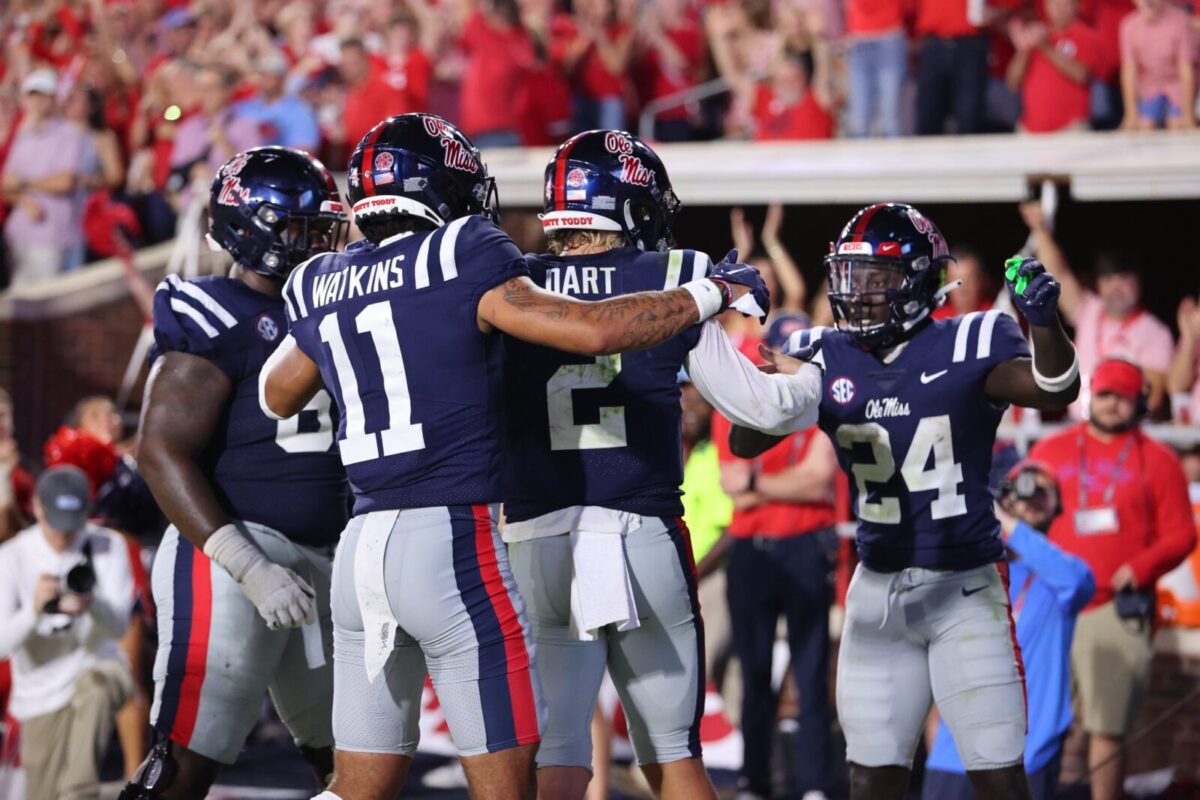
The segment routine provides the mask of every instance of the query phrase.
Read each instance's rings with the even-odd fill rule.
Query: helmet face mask
[[[346,240],[348,222],[342,211],[341,200],[331,176],[320,162],[302,151],[280,147],[261,147],[240,153],[220,168],[212,183],[209,208],[210,228],[209,237],[245,268],[278,280],[285,279],[294,268],[316,254],[338,249]]]
[[[847,224],[825,260],[829,282],[829,297],[835,321],[861,346],[867,349],[887,348],[899,342],[943,302],[944,263],[951,258],[936,227],[916,209],[902,204],[877,204],[863,209]]]

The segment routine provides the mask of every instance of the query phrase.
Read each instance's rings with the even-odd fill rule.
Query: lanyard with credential
[[[1102,506],[1107,507],[1111,505],[1116,487],[1117,479],[1133,445],[1134,436],[1130,435],[1127,440],[1118,457],[1103,496]],[[1078,481],[1079,509],[1088,508],[1087,501],[1088,491],[1085,484],[1087,474],[1086,461],[1086,442],[1084,434],[1080,432],[1077,437],[1077,443],[1079,451],[1079,470]]]

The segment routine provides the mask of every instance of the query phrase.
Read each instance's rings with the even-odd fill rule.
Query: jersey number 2
[[[389,456],[421,449],[425,446],[422,424],[411,422],[412,407],[398,335],[389,301],[381,301],[366,306],[354,317],[358,334],[369,334],[373,342],[378,362],[381,366],[383,393],[387,399],[388,427],[378,432],[367,433],[365,416],[358,381],[339,327],[336,312],[323,318],[318,328],[322,341],[329,345],[344,405],[346,437],[339,442],[343,464],[347,466],[385,456]]]
[[[560,366],[548,381],[546,389],[550,440],[552,451],[583,450],[623,447],[628,445],[624,406],[600,406],[599,411],[599,423],[575,424],[573,392],[579,389],[603,389],[615,380],[621,369],[621,355],[597,356],[595,363],[566,365]]]
[[[930,515],[935,521],[967,513],[965,496],[958,493],[958,485],[963,482],[962,465],[954,460],[950,421],[948,414],[920,419],[900,472],[910,492],[937,491],[937,496],[930,504]],[[887,483],[895,473],[896,467],[887,429],[874,421],[866,424],[842,425],[835,431],[838,446],[849,449],[856,443],[870,444],[874,456],[869,463],[853,463],[851,469],[857,485],[857,515],[864,521],[880,524],[901,524],[900,500],[895,497],[880,497],[874,502],[868,500],[868,483]],[[933,457],[933,468],[926,468],[931,452]]]

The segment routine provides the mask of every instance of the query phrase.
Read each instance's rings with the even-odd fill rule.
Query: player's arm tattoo
[[[1036,359],[1018,358],[996,365],[988,375],[985,387],[988,398],[995,401],[1044,410],[1064,409],[1077,398],[1080,387],[1079,377],[1063,392],[1049,392],[1039,387],[1032,371],[1035,359],[1038,372],[1046,376],[1061,375],[1069,370],[1076,357],[1075,349],[1060,322],[1056,319],[1053,325],[1029,327]]]
[[[139,429],[138,465],[157,502],[170,522],[193,544],[201,548],[209,534],[230,522],[201,464],[204,452],[216,430],[233,389],[231,381],[215,364],[201,357],[181,352],[169,352],[156,360],[148,377]]]
[[[487,293],[480,307],[480,315],[485,321],[518,338],[568,351],[589,355],[598,355],[650,348],[665,342],[699,321],[699,310],[692,296],[686,289],[630,294],[595,302],[586,302],[544,291],[524,276],[509,280]]]

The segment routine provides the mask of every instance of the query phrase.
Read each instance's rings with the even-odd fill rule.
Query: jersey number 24
[[[954,460],[950,421],[948,414],[920,419],[900,471],[909,492],[937,491],[937,496],[930,504],[930,516],[936,520],[967,514],[966,497],[958,492],[958,487],[963,481],[962,465]],[[880,524],[900,524],[902,520],[901,504],[898,497],[881,496],[873,501],[869,500],[868,483],[887,483],[895,475],[896,467],[888,430],[878,423],[871,422],[862,424],[843,424],[836,429],[836,441],[841,448],[851,449],[856,442],[871,446],[873,458],[871,462],[852,464],[851,471],[857,485],[857,513],[860,520]],[[932,453],[933,466],[927,468]]]

